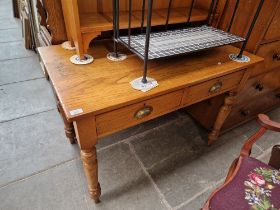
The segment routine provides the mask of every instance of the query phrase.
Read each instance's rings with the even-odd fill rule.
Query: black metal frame
[[[118,46],[119,30],[119,2],[120,1],[116,0],[111,1],[113,2],[113,31],[114,47],[114,55],[115,57],[119,57],[118,50]]]
[[[245,38],[245,41],[242,46],[240,52],[237,57],[240,58],[242,58],[243,54],[249,40],[252,33],[254,27],[256,23],[262,8],[265,0],[260,0],[260,2],[256,12],[253,20],[250,27],[248,32]],[[237,6],[238,8],[238,5]],[[236,11],[235,12],[236,14]]]
[[[153,0],[148,0],[147,9],[148,7],[147,16],[146,28],[144,27],[144,22],[146,9],[146,0],[142,0],[141,34],[143,34],[145,28],[145,40],[144,55],[132,47],[131,46],[131,30],[132,4],[133,0],[129,0],[129,6],[128,29],[128,41],[127,43],[120,39],[119,32],[119,0],[113,0],[113,20],[114,42],[114,55],[118,58],[118,50],[117,46],[119,41],[134,53],[144,60],[144,70],[142,82],[147,84],[147,73],[149,57],[149,52],[151,32],[152,11],[153,5]],[[265,0],[260,0],[258,7],[250,27],[243,42],[243,44],[237,57],[242,59],[243,54],[251,35],[259,15],[263,6]],[[219,4],[219,0],[212,0],[211,2],[207,19],[207,25],[212,26],[215,19],[215,15]],[[234,10],[227,30],[228,34],[230,32],[239,6],[240,0],[236,0],[236,2]],[[170,15],[172,8],[172,0],[169,0],[167,13],[165,25],[165,29],[167,32],[169,23]],[[192,0],[188,13],[186,23],[190,23],[191,18],[193,9],[195,5],[195,0]]]

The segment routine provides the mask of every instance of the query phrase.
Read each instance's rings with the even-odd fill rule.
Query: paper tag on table
[[[77,109],[70,111],[71,116],[77,115],[83,113],[83,109],[79,108],[81,109]]]

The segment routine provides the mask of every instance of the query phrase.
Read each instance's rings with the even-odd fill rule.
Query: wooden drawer
[[[97,132],[98,136],[102,136],[107,135],[114,132],[143,122],[157,117],[173,111],[180,108],[180,105],[183,94],[183,90],[178,91],[174,92],[161,96],[148,100],[122,108],[105,113],[96,116],[96,120]]]
[[[253,98],[257,97],[270,92],[277,89],[280,89],[280,67],[279,70],[274,70],[267,73],[249,79],[246,84],[243,90],[239,93],[238,98],[238,103],[246,103]]]
[[[280,41],[276,41],[278,42],[274,42],[267,44],[261,45],[257,53],[257,54],[265,59],[264,64],[257,65],[254,69],[252,73],[252,76],[263,73],[276,68],[279,67],[280,69]]]
[[[239,124],[247,121],[255,117],[260,113],[262,113],[266,112],[270,110],[274,107],[280,106],[280,90],[276,90],[256,98],[255,98],[248,103],[246,104],[238,105],[234,107],[222,128],[224,130],[226,130],[235,126]]]
[[[234,73],[221,77],[196,85],[187,88],[184,94],[182,102],[183,105],[187,105],[195,103],[222,93],[234,88],[235,87],[237,87],[243,77],[244,71],[241,71]]]
[[[270,41],[279,40],[280,38],[280,8],[279,6],[274,17],[265,35],[265,38],[263,38],[267,41],[272,40]]]

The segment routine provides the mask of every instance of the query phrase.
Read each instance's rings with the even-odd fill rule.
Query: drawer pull
[[[251,111],[249,110],[241,110],[241,114],[245,117],[249,115],[250,115]]]
[[[273,60],[280,61],[280,54],[277,54],[277,53],[273,55]]]
[[[254,87],[261,92],[262,90],[263,92],[264,86],[264,85],[260,83],[259,83]]]
[[[215,83],[209,90],[209,93],[213,94],[211,93],[217,93],[221,88],[223,84],[223,83],[219,81],[220,82]]]
[[[147,106],[137,111],[134,116],[136,119],[141,119],[151,114],[153,110],[154,109],[150,106]]]

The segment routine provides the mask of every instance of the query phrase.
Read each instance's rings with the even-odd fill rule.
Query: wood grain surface
[[[244,69],[264,60],[260,57],[246,53],[252,60],[248,63],[238,63],[230,60],[227,56],[231,53],[237,53],[238,49],[231,46],[227,46],[197,53],[168,59],[153,61],[149,63],[148,76],[157,80],[160,86],[146,93],[135,90],[130,86],[129,82],[137,78],[142,76],[143,66],[143,61],[133,55],[129,55],[127,60],[120,62],[112,62],[105,58],[108,51],[101,42],[95,45],[95,48],[89,53],[99,55],[92,64],[83,66],[78,66],[71,63],[68,58],[75,52],[66,51],[59,46],[55,46],[39,48],[39,53],[49,75],[66,116],[69,121],[74,121],[77,117],[91,114],[96,115],[102,113],[145,100],[190,86]],[[77,109],[82,109],[83,113],[73,116],[69,112]]]

